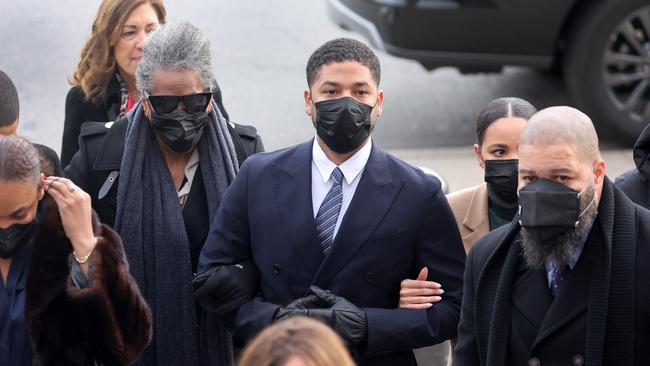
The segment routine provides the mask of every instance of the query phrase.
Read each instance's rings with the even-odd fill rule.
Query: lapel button
[[[528,366],[541,366],[541,363],[539,359],[535,357],[532,358],[528,360]]]
[[[374,278],[374,274],[370,272],[368,272],[365,277],[366,282],[369,284],[371,284],[372,283]]]
[[[578,354],[573,356],[572,361],[574,366],[583,366],[585,362],[584,363],[584,358],[582,355]]]
[[[274,264],[273,267],[273,272],[277,275],[281,274],[282,270],[282,269],[278,264]]]

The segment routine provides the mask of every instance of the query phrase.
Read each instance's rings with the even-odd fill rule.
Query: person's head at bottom
[[[522,243],[525,260],[530,268],[539,269],[551,265],[558,269],[566,268],[573,260],[581,244],[588,234],[596,217],[605,178],[606,165],[601,156],[598,146],[598,138],[591,120],[583,113],[571,107],[551,107],[538,112],[528,122],[523,130],[519,146],[519,197]]]
[[[323,323],[306,317],[296,316],[273,324],[257,335],[245,349],[239,361],[238,366],[351,366],[355,365],[343,343],[336,333]]]
[[[0,258],[7,259],[19,253],[29,240],[33,231],[39,201],[44,197],[44,177],[40,172],[40,165],[38,152],[34,146],[23,138],[15,136],[0,136]]]

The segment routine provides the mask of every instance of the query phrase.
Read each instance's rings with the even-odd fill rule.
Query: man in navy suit
[[[306,315],[325,321],[342,336],[361,365],[417,365],[411,349],[441,342],[455,336],[459,317],[465,256],[456,224],[438,180],[388,154],[373,143],[370,134],[382,112],[383,91],[379,90],[380,70],[378,58],[366,45],[355,40],[342,38],[327,42],[312,54],[307,65],[308,89],[304,90],[305,108],[317,131],[315,140],[274,152],[254,155],[246,161],[224,198],[200,257],[199,270],[204,273],[218,266],[238,263],[252,259],[259,271],[260,288],[257,296],[239,308],[234,319],[234,336],[246,341],[274,321],[295,315]],[[398,308],[400,280],[414,278],[422,267],[428,267],[430,278],[440,283],[444,289],[442,299],[426,310]]]

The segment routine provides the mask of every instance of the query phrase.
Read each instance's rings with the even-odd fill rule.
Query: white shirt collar
[[[191,176],[193,177],[194,173],[196,170],[197,165],[199,164],[200,158],[198,148],[195,148],[185,168],[185,173],[186,177]]]
[[[189,195],[191,188],[198,166],[200,160],[200,156],[197,148],[195,148],[189,160],[184,169],[186,181],[185,183],[177,193],[179,197]]]
[[[367,143],[357,152],[339,166],[338,166],[342,172],[345,180],[350,185],[364,169],[369,158],[372,147],[372,141],[369,136]],[[317,168],[324,183],[328,181],[333,171],[337,166],[328,158],[318,143],[316,138],[314,138],[312,152],[312,159]]]

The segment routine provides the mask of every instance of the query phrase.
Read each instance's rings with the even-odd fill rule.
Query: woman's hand
[[[58,206],[64,230],[68,238],[71,242],[73,249],[77,258],[82,258],[91,253],[94,248],[96,241],[92,226],[92,212],[90,196],[68,179],[60,177],[50,176],[45,179],[45,190],[54,200]],[[87,274],[88,262],[81,264],[82,271]]]
[[[423,267],[416,280],[406,279],[401,282],[400,296],[400,300],[399,304],[401,308],[422,309],[428,309],[435,303],[441,301],[441,296],[444,292],[440,284],[432,281],[425,281],[428,275],[428,271],[427,267]]]

